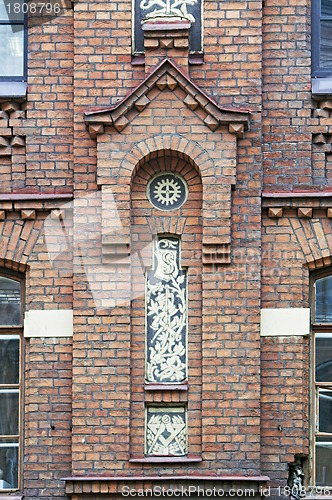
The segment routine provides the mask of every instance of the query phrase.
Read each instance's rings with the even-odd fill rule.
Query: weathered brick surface
[[[311,73],[310,18],[311,14],[310,3],[306,0],[295,2],[284,1],[277,4],[272,0],[264,1],[263,15],[263,124],[264,142],[263,146],[264,186],[270,190],[277,188],[286,190],[312,186],[311,171],[311,83]]]
[[[262,383],[261,406],[262,415],[261,438],[262,447],[261,451],[262,471],[271,478],[273,486],[282,488],[286,485],[288,477],[288,464],[294,462],[294,455],[308,455],[309,447],[309,424],[308,420],[310,371],[309,370],[309,338],[297,337],[292,338],[283,337],[279,338],[263,338],[261,352]]]
[[[26,344],[25,355],[26,370],[25,375],[25,402],[24,406],[25,420],[24,484],[25,498],[33,499],[38,498],[67,498],[64,494],[64,483],[60,480],[71,471],[71,414],[72,398],[71,389],[72,367],[72,350],[71,339],[30,339]]]
[[[61,15],[44,18],[37,16],[30,16],[29,25],[29,41],[27,118],[24,124],[24,131],[27,137],[26,156],[26,176],[25,185],[19,187],[34,192],[58,192],[63,193],[72,191],[73,145],[73,13],[71,9],[62,9]]]
[[[71,357],[71,341],[67,339],[30,339],[23,342],[23,356],[24,370],[22,379],[24,399],[22,404],[24,425],[23,485],[26,497],[32,499],[42,497],[50,499],[65,496],[60,478],[70,472],[71,450],[71,372],[72,368]],[[4,221],[0,222],[1,241],[0,246],[0,265],[6,269],[20,272],[25,278],[25,310],[38,309],[66,309],[72,307],[72,292],[71,259],[68,252],[61,255],[54,267],[50,261],[44,238],[44,227],[45,217],[49,212],[38,211],[35,220],[21,220],[21,211],[16,211],[12,203],[1,203],[6,208]],[[34,201],[32,206],[39,208]]]
[[[170,47],[167,37],[156,44],[157,37],[146,37],[146,66],[131,62],[132,1],[80,1],[50,19],[30,18],[28,90],[27,102],[0,101],[0,193],[75,193],[73,259],[71,206],[58,221],[68,234],[54,263],[58,234],[48,241],[45,219],[65,201],[0,200],[0,265],[26,274],[26,309],[74,309],[74,345],[67,339],[30,339],[26,344],[24,486],[25,499],[66,497],[62,476],[76,475],[268,474],[274,487],[286,485],[289,464],[296,455],[309,456],[309,338],[260,338],[260,308],[309,307],[309,272],[332,264],[330,198],[264,199],[261,209],[261,192],[315,190],[331,185],[330,130],[331,102],[312,102],[310,91],[310,2],[285,0],[204,2],[204,63],[188,66],[185,36]],[[144,282],[135,280],[137,249],[145,246],[154,235],[164,233],[182,235],[182,263],[189,268],[189,391],[144,391]],[[130,463],[128,458],[143,455],[144,402],[189,402],[189,454],[201,455],[202,462],[157,464]],[[249,130],[242,124],[219,124],[212,103],[172,68],[155,83],[108,116],[108,121],[85,122],[84,111],[115,104],[141,83],[165,55],[174,56],[181,69],[220,106],[237,106],[251,110]],[[190,186],[190,198],[178,214],[158,216],[145,197],[146,184],[154,172],[169,169],[184,173]],[[81,493],[116,492],[114,484],[77,484],[73,498],[82,499]],[[151,254],[143,254],[145,265],[150,266]]]
[[[294,456],[299,455],[305,457],[309,457],[310,381],[310,339],[303,337],[262,338],[262,457],[262,471],[270,476],[274,486],[281,486],[286,483],[288,474],[288,464],[294,461]],[[309,282],[310,271],[330,265],[332,252],[331,223],[327,216],[327,210],[322,206],[322,201],[316,199],[306,203],[312,205],[313,218],[298,218],[298,209],[288,200],[284,204],[283,215],[280,219],[263,217],[262,290],[262,307],[310,307]],[[307,461],[306,481],[309,481],[310,467]]]

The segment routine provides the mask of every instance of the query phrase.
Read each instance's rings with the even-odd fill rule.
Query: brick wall
[[[189,85],[173,68],[169,70],[174,82],[145,89],[149,104],[128,107],[116,125],[109,108],[137,87],[166,52],[152,51],[146,65],[131,62],[131,0],[116,2],[81,2],[50,19],[30,18],[29,33],[28,94],[26,102],[1,100],[0,145],[1,194],[55,193],[57,199],[0,199],[0,265],[26,273],[26,309],[74,309],[74,339],[30,339],[26,344],[25,409],[25,499],[67,497],[61,477],[72,475],[247,474],[269,474],[273,487],[286,485],[289,465],[296,455],[308,456],[309,339],[302,337],[260,338],[260,308],[309,307],[309,272],[331,264],[332,247],[328,197],[293,196],[295,191],[316,191],[330,185],[330,103],[313,103],[310,91],[310,3],[305,0],[205,2],[204,23],[204,63],[182,67],[183,72],[221,106],[237,106],[251,111],[249,129],[235,134],[229,123],[216,123],[209,113],[208,100],[186,101]],[[144,238],[166,233],[182,235],[183,265],[188,266],[190,304],[189,391],[144,391],[144,281],[135,282],[136,299],[130,300],[136,263],[128,261]],[[201,456],[202,461],[163,465],[128,460],[143,454],[144,402],[189,401],[189,453]],[[186,173],[192,196],[177,215],[158,217],[144,194],[151,173],[168,168]],[[54,263],[48,245],[57,244],[58,234],[50,244],[44,220],[51,215],[69,235]],[[86,111],[107,109],[92,135]],[[293,191],[288,197],[272,198],[272,191]],[[172,51],[181,63],[186,55],[184,43],[180,52]],[[62,196],[75,192],[73,206],[62,207],[70,199]],[[72,246],[71,212],[74,207],[74,242]],[[112,259],[118,251],[122,261],[116,267]],[[147,267],[151,262],[151,254],[143,256]]]
[[[299,190],[312,185],[311,172],[311,86],[310,2],[306,0],[296,2],[284,1],[277,4],[272,0],[264,1],[263,17],[263,125],[264,141],[263,148],[264,170],[264,187],[270,190],[279,189],[288,190],[293,188]]]
[[[71,471],[71,414],[72,398],[71,389],[72,367],[72,347],[70,339],[30,339],[25,345],[25,365],[24,424],[25,447],[23,475],[25,498],[65,498],[61,479]]]
[[[19,186],[29,192],[37,192],[50,193],[54,192],[63,193],[72,191],[73,165],[73,12],[69,9],[63,9],[60,16],[45,17],[31,16],[29,21],[28,54],[28,92],[26,120],[23,125],[26,136],[26,177],[25,186]]]

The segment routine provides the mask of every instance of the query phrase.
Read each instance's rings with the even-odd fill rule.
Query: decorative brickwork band
[[[229,108],[222,108],[195,85],[186,74],[181,71],[170,59],[164,59],[147,77],[144,81],[125,98],[114,106],[101,108],[96,111],[87,111],[85,114],[85,121],[88,126],[93,126],[89,130],[93,136],[103,133],[103,128],[99,125],[113,125],[120,132],[130,123],[137,114],[141,112],[140,105],[137,106],[143,96],[148,96],[148,92],[155,86],[162,90],[168,87],[171,91],[179,86],[184,93],[192,98],[189,100],[192,108],[192,99],[200,105],[202,113],[198,115],[199,121],[203,120],[206,125],[213,130],[223,124],[230,124],[230,133],[241,136],[248,127],[249,119],[249,110],[245,110]],[[145,105],[150,105],[147,101]],[[136,113],[132,113],[135,108]]]

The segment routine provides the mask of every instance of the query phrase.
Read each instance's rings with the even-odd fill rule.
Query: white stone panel
[[[310,334],[310,308],[281,308],[271,309],[261,309],[261,336],[305,336]]]
[[[24,326],[24,337],[72,337],[73,333],[73,311],[68,309],[69,310],[31,310],[25,313]]]

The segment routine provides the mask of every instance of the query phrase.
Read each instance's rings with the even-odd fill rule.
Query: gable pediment
[[[86,125],[92,137],[103,134],[106,126],[112,126],[119,132],[125,129],[129,123],[151,104],[150,92],[155,88],[159,90],[161,95],[164,90],[176,91],[178,89],[182,90],[183,103],[194,112],[198,120],[206,125],[210,130],[214,131],[221,125],[229,125],[229,131],[240,137],[249,126],[250,111],[246,109],[238,109],[221,107],[201,89],[169,59],[165,59],[152,73],[123,99],[119,102],[112,106],[92,109],[84,113]]]

